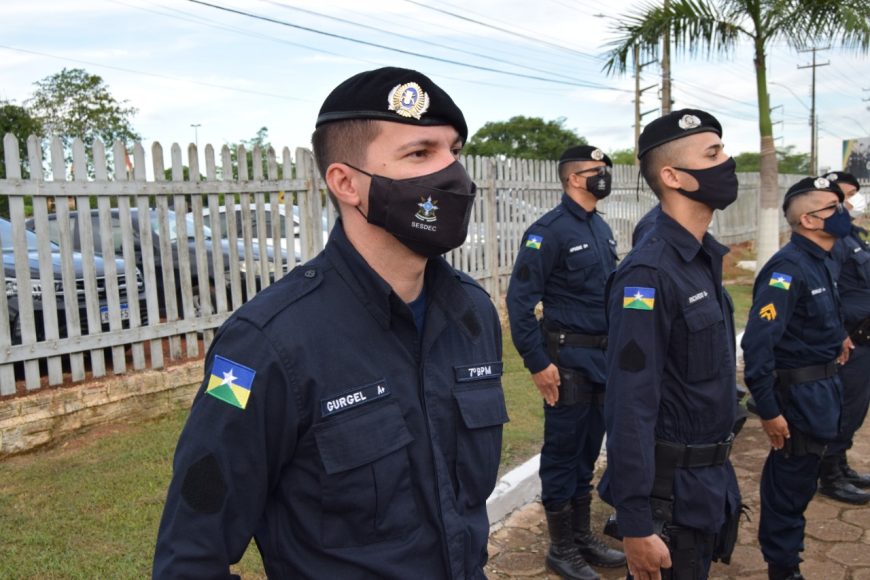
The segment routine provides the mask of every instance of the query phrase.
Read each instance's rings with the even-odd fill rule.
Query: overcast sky
[[[614,20],[631,12],[638,0],[494,0],[429,2],[413,0],[215,0],[211,3],[287,23],[277,24],[184,0],[0,0],[0,97],[20,104],[32,95],[34,82],[65,68],[83,68],[104,78],[114,96],[140,109],[132,122],[147,142],[158,139],[162,144],[198,142],[219,145],[253,137],[260,126],[268,127],[270,140],[275,146],[307,147],[319,106],[332,87],[356,72],[388,65],[417,68],[448,91],[466,115],[471,135],[486,122],[506,120],[515,115],[566,118],[566,125],[607,151],[633,146],[633,77],[608,77],[600,71]],[[675,55],[673,65],[675,107],[704,107],[723,121],[725,146],[731,154],[758,150],[756,91],[751,52],[745,43],[732,55],[705,60],[703,56]],[[832,49],[819,53],[818,61],[831,64],[817,69],[820,167],[840,168],[843,139],[870,136],[870,75],[870,58]],[[776,141],[808,153],[810,141],[809,115],[811,70],[796,68],[812,61],[809,53],[797,54],[781,43],[770,47],[768,77],[774,114]],[[642,86],[657,84],[660,71],[655,63],[643,69]],[[645,92],[642,110],[657,108],[656,89]]]

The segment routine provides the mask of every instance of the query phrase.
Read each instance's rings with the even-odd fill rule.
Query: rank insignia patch
[[[649,311],[654,309],[655,289],[643,287],[625,287],[624,292],[623,309],[630,309],[645,310]]]
[[[398,85],[391,90],[387,100],[390,111],[394,111],[401,116],[408,118],[420,119],[423,114],[428,110],[429,104],[429,96],[417,83],[412,82]]]
[[[537,250],[541,248],[543,237],[535,235],[529,235],[526,241],[525,246],[529,248]]]
[[[759,314],[761,318],[770,321],[775,320],[777,313],[774,304],[770,303],[760,309]]]
[[[245,409],[250,396],[253,380],[256,374],[254,370],[220,356],[216,355],[214,359],[206,393],[224,402],[241,409]]]
[[[792,277],[788,275],[776,272],[774,272],[770,278],[769,285],[780,289],[789,290],[792,279]]]

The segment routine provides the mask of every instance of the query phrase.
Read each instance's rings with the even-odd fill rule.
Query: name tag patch
[[[456,381],[462,383],[496,378],[502,376],[503,366],[503,362],[488,362],[470,365],[454,367]]]
[[[587,243],[582,243],[572,247],[569,249],[569,253],[573,253],[587,249],[590,245]]]
[[[693,304],[699,300],[706,298],[708,295],[707,291],[702,290],[702,291],[691,296],[690,296],[688,300],[689,304]]]
[[[354,388],[338,395],[325,399],[321,399],[321,416],[326,417],[347,410],[358,407],[376,400],[389,396],[391,392],[385,381],[381,380],[364,386]]]
[[[821,287],[821,288],[812,289],[811,291],[811,295],[815,296],[816,295],[826,292],[827,289],[825,287]]]

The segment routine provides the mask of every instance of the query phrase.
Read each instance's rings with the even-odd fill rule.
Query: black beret
[[[447,93],[422,73],[409,69],[389,67],[360,73],[351,77],[340,84],[327,96],[320,110],[316,123],[316,128],[331,122],[358,119],[375,119],[415,125],[453,125],[465,143],[468,132],[463,114]]]
[[[787,191],[784,197],[782,208],[784,213],[787,211],[788,207],[793,199],[804,194],[815,191],[828,191],[836,194],[840,202],[844,201],[844,193],[835,182],[825,177],[806,177],[793,184]]]
[[[860,184],[857,179],[853,174],[842,171],[834,171],[823,175],[829,180],[835,182],[838,184],[843,183],[849,184],[854,186],[856,190],[860,190]]]
[[[580,161],[603,161],[609,168],[613,165],[611,159],[601,150],[595,147],[588,145],[580,145],[566,149],[559,159],[559,166],[565,163]]]
[[[638,158],[642,158],[648,151],[665,143],[694,134],[705,132],[713,132],[722,137],[722,127],[718,120],[712,115],[704,111],[696,109],[681,109],[658,118],[648,124],[640,135],[638,143]]]

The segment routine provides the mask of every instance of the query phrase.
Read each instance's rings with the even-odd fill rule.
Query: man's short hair
[[[668,166],[681,165],[675,158],[679,151],[680,145],[680,140],[673,140],[649,150],[644,156],[640,158],[640,171],[642,176],[657,198],[661,199],[663,188],[660,176],[660,172],[663,167]]]
[[[316,164],[321,175],[325,180],[327,168],[333,163],[348,163],[358,167],[365,165],[368,146],[376,139],[380,132],[380,128],[377,121],[370,119],[355,119],[333,122],[319,126],[312,135],[312,146]],[[336,209],[341,211],[333,192],[328,191],[329,197]]]

